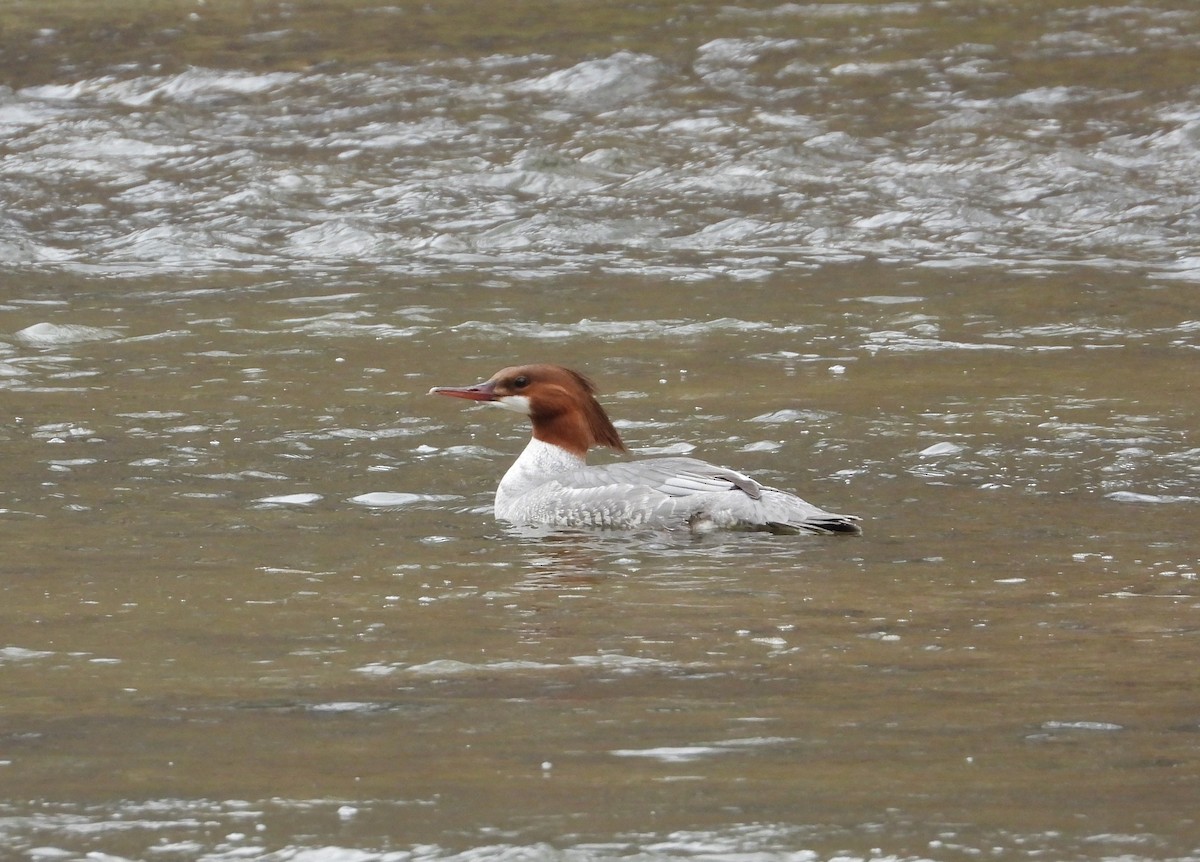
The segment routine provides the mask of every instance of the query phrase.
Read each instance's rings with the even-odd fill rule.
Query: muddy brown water
[[[644,45],[579,59],[564,49],[295,71],[130,68],[5,93],[0,298],[0,542],[0,856],[17,859],[393,860],[419,858],[1196,858],[1200,723],[1196,670],[1200,445],[1195,435],[1200,313],[1194,252],[1197,89],[1177,80],[1197,18],[1190,6],[1143,2],[1117,7],[1043,3],[1016,39],[977,4],[946,4],[965,30],[903,3],[728,8],[702,41],[683,19],[661,55]],[[518,416],[426,396],[429,386],[474,383],[512,361],[559,361],[590,373],[634,455],[687,451],[865,518],[862,538],[541,532],[496,524],[490,494],[529,433]],[[1137,51],[1168,57],[1156,71]]]

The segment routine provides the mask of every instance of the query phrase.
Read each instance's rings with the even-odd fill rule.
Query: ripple
[[[296,493],[294,494],[280,495],[261,498],[255,501],[260,504],[282,506],[306,506],[311,505],[323,499],[322,495],[314,493]]]
[[[1163,504],[1192,503],[1200,502],[1200,497],[1185,495],[1171,495],[1151,494],[1128,491],[1120,491],[1107,494],[1106,498],[1116,502],[1146,504]]]
[[[634,859],[661,862],[683,858],[705,862],[811,862],[830,857],[828,846],[839,847],[835,858],[849,862],[877,859],[922,861],[955,855],[978,856],[1009,849],[1049,857],[1083,858],[1100,854],[1133,862],[1163,858],[1161,843],[1151,833],[1018,832],[910,817],[893,808],[882,823],[877,819],[851,826],[819,822],[728,822],[709,828],[648,829],[602,833],[588,841],[577,832],[552,844],[532,838],[525,843],[517,833],[499,842],[493,826],[461,828],[446,845],[431,842],[407,843],[382,824],[400,824],[409,830],[418,829],[440,803],[438,799],[403,795],[393,799],[332,798],[310,799],[278,796],[260,801],[164,798],[98,803],[38,801],[36,817],[25,815],[12,805],[1,809],[0,846],[36,860],[109,856],[95,847],[132,846],[146,849],[151,856],[172,859],[302,859],[306,862],[393,862],[410,859],[451,862],[489,862]],[[342,715],[352,720],[387,711],[387,705],[346,701],[319,705],[312,711],[334,722]],[[313,822],[345,823],[354,820],[354,841],[313,835]],[[555,764],[547,760],[538,766],[551,777]],[[752,747],[771,744],[772,739],[746,740]],[[737,752],[737,745],[724,749],[716,742],[714,751]],[[930,854],[912,853],[913,846],[928,847]],[[282,836],[268,843],[262,834]],[[1170,857],[1194,860],[1194,853]],[[306,832],[293,824],[309,824]]]
[[[45,348],[118,338],[120,333],[115,329],[74,324],[55,324],[43,322],[25,328],[14,334],[17,340],[30,347]]]
[[[797,742],[795,738],[777,737],[759,737],[727,740],[709,744],[702,743],[675,747],[667,746],[642,749],[615,749],[610,752],[613,756],[650,758],[665,763],[685,763],[716,755],[723,755],[756,748],[782,745]]]
[[[551,663],[528,660],[506,660],[475,663],[451,659],[437,659],[403,668],[407,673],[423,676],[434,676],[439,677],[478,674],[561,671],[566,668],[586,668],[621,675],[626,675],[650,671],[659,672],[672,672],[685,668],[701,667],[703,665],[687,665],[677,662],[613,653],[574,656],[564,663]],[[379,665],[369,665],[357,670],[368,675],[386,675],[395,669]]]
[[[772,269],[722,260],[767,252],[808,264],[868,258],[951,269],[1003,267],[1033,274],[1078,264],[1198,280],[1190,239],[1198,224],[1193,178],[1200,172],[1200,105],[1186,95],[1161,102],[1108,82],[1071,81],[1018,89],[986,45],[957,45],[950,56],[903,56],[925,23],[904,4],[886,4],[879,16],[900,26],[873,35],[894,59],[840,56],[821,38],[740,34],[683,47],[683,61],[625,49],[565,66],[546,56],[496,57],[474,66],[451,60],[341,72],[242,72],[195,68],[173,75],[118,74],[17,90],[0,108],[11,147],[0,169],[0,190],[14,205],[4,217],[3,259],[93,271],[164,272],[375,263],[414,273],[464,270],[567,272],[598,265],[620,272],[677,269],[679,279],[707,278],[715,265],[744,279],[761,279]],[[1047,24],[1028,49],[1031,57],[1120,56],[1152,38],[1155,51],[1179,42],[1196,15],[1166,16],[1139,8],[1138,29],[1118,30],[1103,15],[1072,27],[1070,13]],[[853,94],[879,80],[893,81],[892,108],[914,118],[900,128],[876,127],[872,103]],[[838,29],[862,16],[821,6],[812,13]],[[738,9],[731,19],[749,24],[758,13]],[[778,20],[797,18],[799,6],[778,9]]]
[[[439,503],[460,500],[462,496],[452,495],[422,494],[402,492],[369,492],[351,498],[350,502],[369,508],[394,509],[401,508],[423,503]]]
[[[572,101],[586,100],[592,108],[601,108],[624,103],[649,91],[663,74],[663,67],[659,60],[653,57],[626,51],[621,51],[608,57],[585,61],[568,68],[554,71],[538,77],[518,82],[513,86],[515,90],[552,95]]]
[[[51,657],[56,654],[48,651],[29,649],[13,646],[7,646],[0,649],[0,664],[8,662],[24,662]]]

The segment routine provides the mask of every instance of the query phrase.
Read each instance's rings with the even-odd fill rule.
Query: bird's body
[[[596,444],[626,452],[619,435],[595,398],[593,383],[581,374],[555,365],[529,365],[503,369],[484,383],[468,387],[436,387],[430,392],[490,403],[528,415],[533,423],[533,438],[501,480],[495,498],[495,517],[516,524],[576,528],[687,528],[698,531],[721,528],[817,533],[860,533],[857,517],[827,512],[790,493],[765,486],[736,471],[686,457],[655,458],[592,466],[586,464],[586,452]]]

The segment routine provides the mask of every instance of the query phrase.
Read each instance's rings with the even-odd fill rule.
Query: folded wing
[[[663,458],[588,467],[564,473],[530,492],[521,502],[522,516],[532,522],[553,523],[565,526],[637,526],[703,528],[707,526],[788,532],[833,533],[858,533],[857,517],[826,512],[791,494],[763,486],[744,474],[691,458]]]

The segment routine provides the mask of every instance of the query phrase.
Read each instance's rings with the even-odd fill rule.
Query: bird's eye
[[[526,387],[529,383],[529,378],[523,375],[513,379],[513,388],[520,389]]]

